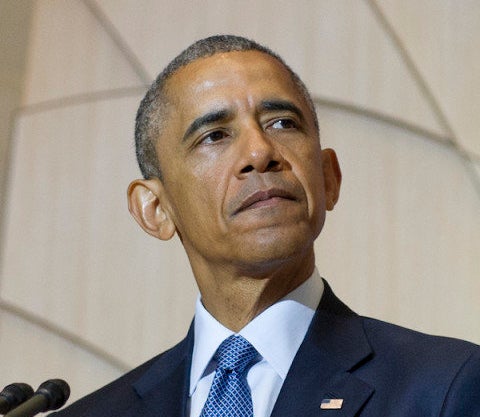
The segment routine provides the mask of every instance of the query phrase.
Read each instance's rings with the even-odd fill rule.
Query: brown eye
[[[229,135],[225,132],[221,130],[217,130],[209,133],[202,138],[201,143],[204,144],[209,144],[217,142],[223,139]]]
[[[280,119],[273,122],[270,126],[270,128],[275,129],[293,129],[297,128],[297,125],[295,121],[291,119]]]

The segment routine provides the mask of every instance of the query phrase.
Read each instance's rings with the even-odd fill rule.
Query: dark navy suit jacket
[[[305,338],[290,369],[272,413],[272,417],[312,417],[317,416],[346,417],[480,417],[480,346],[454,339],[430,336],[376,320],[358,316],[340,301],[326,283],[324,294]],[[194,338],[192,325],[186,338],[176,346],[67,408],[50,416],[59,417],[188,417],[186,410],[189,387],[189,376]],[[335,410],[320,409],[323,399],[344,399],[342,408]]]

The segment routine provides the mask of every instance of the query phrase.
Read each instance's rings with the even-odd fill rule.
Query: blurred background
[[[474,0],[133,0],[0,0],[0,355],[0,386],[20,380],[36,386],[47,378],[62,377],[70,383],[74,400],[181,340],[191,320],[197,290],[185,255],[178,239],[164,243],[147,236],[128,215],[125,187],[140,175],[134,158],[133,129],[136,106],[153,78],[180,51],[199,38],[218,33],[231,33],[251,37],[278,52],[305,81],[317,104],[323,145],[337,150],[345,178],[338,207],[328,215],[324,231],[316,243],[317,266],[337,294],[357,312],[430,333],[457,337],[480,343],[480,3]]]

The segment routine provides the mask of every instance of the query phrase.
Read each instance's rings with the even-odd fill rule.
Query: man
[[[128,190],[129,208],[134,218],[147,233],[166,241],[177,232],[189,258],[201,295],[196,306],[195,319],[185,341],[56,415],[60,416],[195,416],[363,416],[480,416],[480,347],[465,342],[424,335],[372,319],[360,317],[338,300],[316,271],[313,245],[322,228],[326,210],[333,210],[339,195],[341,176],[334,150],[321,148],[314,105],[303,83],[277,55],[252,41],[232,36],[216,36],[196,42],[169,64],[149,90],[137,114],[136,137],[137,155],[144,178],[132,182]],[[235,364],[224,365],[235,354]]]

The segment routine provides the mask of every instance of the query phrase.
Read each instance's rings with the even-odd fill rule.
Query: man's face
[[[164,199],[193,267],[200,261],[207,264],[249,266],[285,260],[312,249],[314,240],[322,228],[325,216],[324,181],[322,171],[322,153],[315,124],[307,104],[284,67],[271,56],[255,51],[218,54],[190,63],[172,76],[167,83],[166,92],[169,102],[165,126],[157,142],[157,152],[163,175]]]

